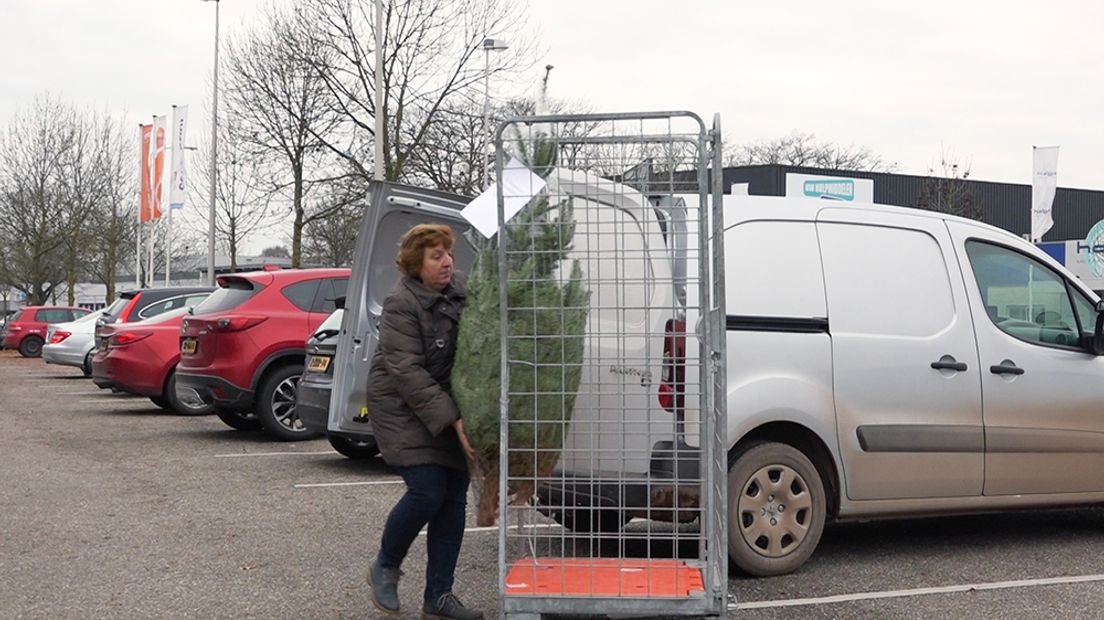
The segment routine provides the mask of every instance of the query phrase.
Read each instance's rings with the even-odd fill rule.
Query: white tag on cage
[[[522,162],[515,158],[511,158],[504,168],[502,177],[504,212],[505,220],[509,221],[535,196],[541,192],[546,185],[546,181],[532,171]],[[497,185],[493,183],[474,199],[461,211],[461,215],[486,238],[492,238],[497,232],[498,227],[497,204]]]

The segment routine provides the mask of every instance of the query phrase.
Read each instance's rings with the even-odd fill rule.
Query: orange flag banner
[[[165,137],[166,129],[164,116],[154,116],[153,129],[153,136],[151,140],[152,153],[150,154],[151,164],[151,179],[150,183],[151,191],[151,216],[153,220],[161,219],[162,189],[162,183],[165,161]]]
[[[140,164],[139,168],[140,188],[140,198],[139,223],[148,223],[151,219],[151,205],[150,144],[152,132],[152,125],[140,125]]]

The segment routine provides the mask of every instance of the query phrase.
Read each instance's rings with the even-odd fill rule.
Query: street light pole
[[[484,81],[483,133],[484,139],[482,157],[484,171],[483,178],[483,190],[490,186],[490,164],[487,150],[491,143],[490,128],[490,107],[489,76],[490,72],[489,63],[490,52],[504,50],[509,48],[502,41],[491,38],[484,38],[483,47],[485,58]]]
[[[376,0],[375,5],[376,13],[375,36],[374,93],[374,105],[375,111],[374,128],[374,152],[373,179],[377,181],[385,180],[384,159],[384,140],[385,124],[382,74],[383,70],[384,22],[383,0]]]
[[[215,13],[215,39],[212,96],[210,167],[209,218],[209,229],[207,265],[207,279],[209,287],[215,285],[215,227],[216,205],[217,165],[217,134],[218,112],[218,65],[219,43],[219,8],[220,0],[202,0],[205,2],[214,1],[216,6]]]

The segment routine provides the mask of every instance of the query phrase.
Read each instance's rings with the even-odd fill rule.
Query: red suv
[[[179,336],[181,323],[188,309],[182,307],[138,322],[110,324],[102,327],[102,340],[92,360],[92,378],[97,385],[115,388],[125,392],[147,396],[160,408],[186,415],[203,415],[212,413],[214,408],[204,403],[184,403],[176,397],[176,369],[180,356]]]
[[[7,320],[1,347],[7,349],[18,349],[23,357],[40,357],[48,324],[68,322],[87,315],[90,311],[83,308],[60,306],[30,306],[18,311]]]
[[[318,434],[303,426],[295,411],[296,388],[303,369],[306,339],[336,307],[335,300],[344,295],[351,270],[345,268],[262,271],[218,277],[219,288],[184,317],[180,330],[180,359],[176,375],[176,397],[185,404],[196,407],[201,403],[213,405],[220,419],[231,427],[241,430],[256,430],[262,428],[275,438],[282,440],[308,439]]]

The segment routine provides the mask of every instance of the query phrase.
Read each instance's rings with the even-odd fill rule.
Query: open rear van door
[[[465,236],[470,227],[459,212],[471,200],[458,195],[387,182],[372,182],[369,187],[369,199],[362,222],[347,290],[345,312],[334,361],[334,376],[327,429],[328,434],[372,442],[366,406],[366,386],[369,366],[377,344],[380,313],[385,299],[400,277],[395,262],[401,237],[414,224],[439,223],[450,225],[457,236],[454,256],[456,268],[466,274],[474,262],[474,251]]]

